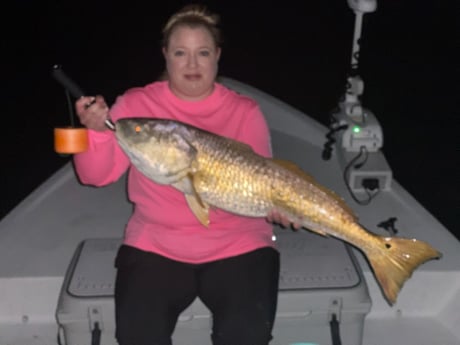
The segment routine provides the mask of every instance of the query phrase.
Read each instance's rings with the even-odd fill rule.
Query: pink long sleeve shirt
[[[74,160],[77,173],[82,183],[97,186],[102,186],[117,181],[129,168],[128,183],[128,198],[136,205],[125,230],[124,243],[142,250],[153,252],[178,261],[193,263],[207,262],[237,255],[263,247],[273,247],[272,234],[272,226],[262,218],[241,217],[218,209],[210,209],[210,224],[208,228],[202,226],[187,205],[183,194],[171,186],[158,185],[148,179],[133,166],[117,144],[114,133],[110,131],[100,132],[89,130],[90,145],[88,151],[75,155]],[[258,153],[267,157],[271,156],[270,140],[268,127],[257,103],[248,97],[240,95],[216,82],[214,92],[204,100],[191,102],[177,98],[170,90],[166,81],[160,81],[138,88],[131,89],[117,99],[110,112],[113,121],[127,117],[148,117],[174,119],[248,144]]]

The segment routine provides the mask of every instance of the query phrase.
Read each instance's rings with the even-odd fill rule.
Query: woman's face
[[[169,80],[169,85],[173,93],[181,99],[190,100],[198,100],[203,99],[212,93],[218,68],[218,63],[220,55],[220,48],[217,47],[210,32],[205,28],[201,26],[196,27],[182,26],[178,26],[172,33],[169,39],[168,46],[163,48],[163,52],[166,62]]]

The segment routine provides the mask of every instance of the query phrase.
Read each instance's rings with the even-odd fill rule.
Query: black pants
[[[266,345],[270,342],[276,309],[279,273],[279,254],[274,248],[262,248],[249,253],[230,258],[197,265],[178,262],[155,254],[149,253],[125,245],[120,248],[116,259],[117,275],[115,291],[116,321],[116,336],[120,345],[172,345],[171,338],[179,315],[198,296],[212,313],[213,318],[212,341],[214,345]]]

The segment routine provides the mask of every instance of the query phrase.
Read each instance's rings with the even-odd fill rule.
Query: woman
[[[214,345],[265,345],[269,343],[276,310],[279,270],[279,255],[272,242],[272,226],[264,219],[242,217],[219,210],[211,210],[209,228],[205,229],[188,208],[183,195],[172,187],[156,185],[139,172],[130,162],[118,146],[113,133],[105,128],[104,122],[109,116],[109,110],[102,96],[83,97],[76,102],[77,113],[82,124],[89,129],[90,146],[88,151],[74,156],[76,170],[82,183],[101,186],[114,182],[129,169],[128,194],[135,207],[125,231],[124,241],[116,257],[117,275],[115,293],[116,317],[116,336],[120,345],[171,345],[171,337],[179,314],[198,296],[210,310],[213,316],[212,340]],[[217,17],[202,7],[192,5],[184,8],[172,16],[164,27],[162,51],[166,62],[167,79],[131,89],[118,98],[110,110],[110,117],[114,121],[124,117],[154,117],[174,119],[247,143],[258,153],[265,156],[271,155],[268,127],[256,101],[236,93],[216,82],[220,54],[220,33],[217,27]]]

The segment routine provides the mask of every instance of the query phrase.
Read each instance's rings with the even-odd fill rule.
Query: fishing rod
[[[84,152],[88,148],[87,130],[84,128],[77,128],[73,126],[73,116],[71,116],[71,126],[63,128],[55,128],[54,132],[55,144],[55,151],[59,153],[68,154]],[[52,75],[56,81],[64,87],[67,93],[77,99],[85,96],[85,92],[63,71],[60,65],[54,65],[52,71]],[[110,119],[106,119],[105,124],[107,128],[113,131],[115,130],[115,125]],[[93,101],[85,105],[86,109],[95,103],[95,98]]]

